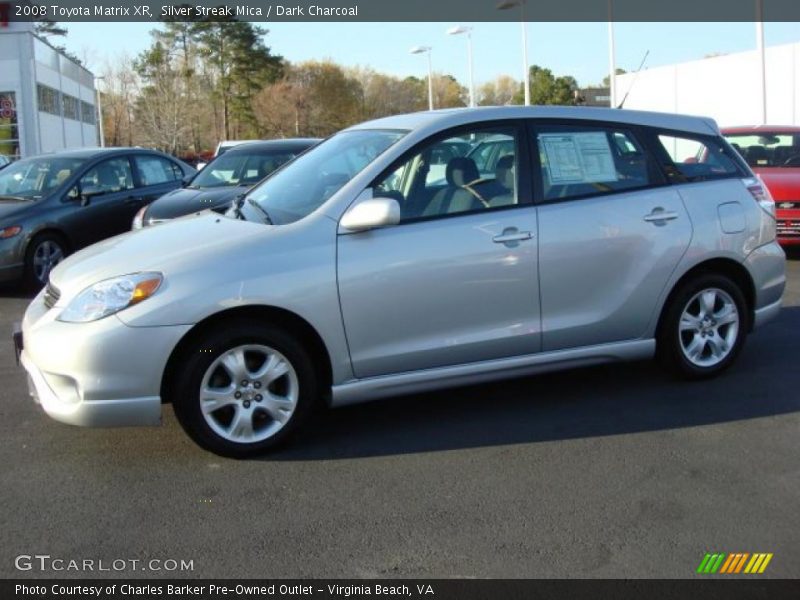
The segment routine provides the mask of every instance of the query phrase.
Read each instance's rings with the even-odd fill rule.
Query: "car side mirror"
[[[185,188],[186,187],[190,184],[192,180],[195,176],[195,174],[187,174],[182,178],[181,182],[181,186]]]
[[[378,197],[364,200],[351,207],[343,216],[340,222],[340,226],[347,231],[354,232],[364,231],[376,228],[397,225],[400,221],[400,206],[396,199]]]
[[[90,195],[84,192],[81,187],[79,182],[67,192],[67,199],[71,201],[80,201],[80,205],[84,207],[88,206],[91,202]]]

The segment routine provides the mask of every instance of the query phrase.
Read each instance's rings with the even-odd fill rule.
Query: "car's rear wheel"
[[[286,441],[308,417],[318,397],[318,384],[311,357],[302,345],[288,332],[278,328],[243,321],[228,322],[194,339],[177,368],[178,372],[172,392],[172,400],[177,418],[187,433],[201,446],[220,455],[241,458],[262,453]]]
[[[43,233],[34,237],[27,248],[25,262],[25,279],[28,286],[36,289],[40,288],[46,284],[51,270],[67,256],[67,247],[62,237],[55,233]]]
[[[703,378],[716,375],[730,366],[742,348],[748,327],[747,305],[741,289],[727,276],[709,274],[700,276],[685,283],[674,296],[665,314],[658,337],[658,350],[662,359],[677,373],[687,378]]]

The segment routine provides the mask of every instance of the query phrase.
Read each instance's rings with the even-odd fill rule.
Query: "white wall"
[[[624,108],[709,116],[715,119],[720,126],[752,125],[761,123],[760,90],[758,71],[758,53],[754,51],[726,55],[644,70],[640,72],[634,83],[634,73],[617,76],[617,94],[621,100],[630,89]],[[774,125],[800,125],[800,43],[767,47],[765,55],[767,102],[767,123]]]
[[[95,125],[39,111],[36,84],[40,83],[94,105],[94,79],[92,74],[55,50],[30,32],[32,25],[12,22],[13,27],[0,29],[0,91],[15,93],[21,155],[25,157],[65,148],[97,146],[97,130]]]

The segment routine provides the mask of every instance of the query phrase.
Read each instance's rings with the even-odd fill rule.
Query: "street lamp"
[[[763,8],[763,0],[756,0],[756,41],[758,61],[757,63],[758,81],[760,89],[760,106],[761,110],[760,119],[761,124],[767,124],[766,74],[765,67],[765,52],[764,31]]]
[[[526,106],[530,106],[530,79],[527,49],[528,46],[527,41],[526,23],[525,21],[524,8],[526,0],[502,0],[495,6],[499,10],[507,10],[519,6],[521,13],[522,41],[523,54],[524,100]]]
[[[472,27],[456,26],[445,31],[449,35],[457,35],[466,33],[468,41],[468,59],[469,81],[469,107],[476,107],[473,71],[473,55],[471,35],[473,29]]]
[[[428,88],[429,106],[429,110],[434,110],[433,97],[432,69],[431,56],[432,46],[415,46],[408,51],[412,54],[427,54],[428,68]]]
[[[617,108],[618,104],[617,99],[616,76],[616,64],[615,43],[614,32],[613,9],[613,0],[608,0],[608,40],[609,62],[609,88],[610,102],[609,104],[611,108]]]
[[[103,122],[101,100],[101,96],[100,92],[99,87],[95,87],[96,101],[97,110],[98,116],[99,138],[101,148],[105,147],[105,140],[103,126]],[[105,76],[95,76],[95,81],[105,80]]]

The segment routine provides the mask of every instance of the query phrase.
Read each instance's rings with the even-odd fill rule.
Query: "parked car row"
[[[52,268],[68,255],[95,242],[127,231],[206,209],[225,210],[233,198],[318,141],[307,139],[241,143],[228,154],[221,155],[200,173],[182,161],[160,152],[138,148],[113,148],[64,151],[17,161],[0,170],[0,281],[21,280],[32,286],[44,286]]]
[[[51,269],[70,253],[100,240],[127,231],[138,209],[180,185],[183,178],[191,176],[195,171],[183,162],[160,152],[135,148],[109,148],[66,151],[17,161],[0,171],[0,281],[24,278],[31,285],[44,285]]]
[[[151,204],[141,208],[133,222],[134,229],[161,223],[174,218],[207,209],[224,212],[235,198],[276,170],[290,160],[320,141],[319,139],[287,139],[280,140],[240,143],[219,155],[194,176],[184,182],[183,187],[169,192]]]
[[[767,189],[709,119],[632,111],[560,107],[505,107],[436,111],[390,117],[350,127],[308,150],[245,192],[224,215],[210,212],[122,235],[85,249],[53,268],[45,289],[32,301],[13,339],[37,400],[55,420],[86,426],[153,425],[160,423],[163,403],[171,403],[182,428],[201,446],[222,455],[242,457],[268,450],[289,439],[321,404],[340,406],[379,398],[571,367],[658,356],[674,373],[691,380],[718,375],[735,361],[749,332],[778,315],[785,284],[785,255],[776,241],[775,206]],[[200,172],[226,188],[248,183],[249,163],[221,162],[240,151],[232,149]]]

